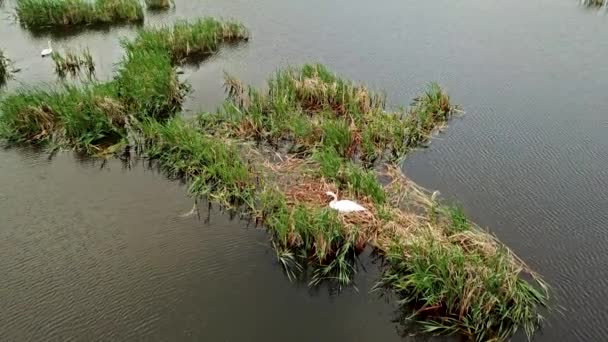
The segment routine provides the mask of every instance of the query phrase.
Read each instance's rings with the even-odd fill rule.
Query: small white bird
[[[330,191],[326,192],[326,194],[334,199],[329,203],[329,207],[338,211],[342,213],[348,213],[353,212],[366,211],[367,209],[356,203],[352,201],[348,200],[342,200],[338,201],[338,198],[336,194]]]
[[[41,56],[44,57],[48,56],[52,54],[53,50],[52,49],[51,42],[49,39],[48,44],[48,48],[41,51]]]

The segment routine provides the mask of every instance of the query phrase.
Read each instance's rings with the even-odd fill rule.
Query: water
[[[218,341],[290,340],[311,341],[320,336],[333,340],[367,341],[377,337],[384,341],[398,340],[392,320],[394,315],[390,304],[374,295],[348,290],[334,297],[327,289],[309,290],[305,284],[292,285],[282,274],[276,263],[265,232],[212,210],[201,208],[202,221],[195,217],[180,217],[192,207],[192,202],[184,196],[184,187],[142,167],[125,170],[119,162],[112,162],[102,168],[99,162],[81,161],[63,153],[51,161],[38,153],[26,151],[0,151],[0,210],[3,214],[0,255],[1,292],[0,341],[131,341],[136,340],[199,341],[203,339]],[[361,289],[370,289],[377,274],[376,267],[364,258],[370,273],[361,273],[358,282]],[[302,329],[310,324],[316,329]]]
[[[185,115],[214,108],[223,98],[221,86],[224,70],[256,85],[263,85],[269,73],[284,65],[318,61],[351,78],[385,90],[391,104],[407,103],[429,81],[438,80],[467,112],[432,142],[431,148],[411,155],[406,164],[407,174],[426,187],[440,190],[444,197],[458,201],[477,222],[488,227],[552,284],[556,311],[548,313],[548,328],[534,339],[540,341],[600,341],[608,334],[606,309],[608,222],[608,119],[606,113],[608,82],[608,41],[602,38],[608,24],[608,16],[579,6],[574,0],[504,1],[418,1],[386,0],[382,4],[366,1],[282,1],[276,0],[178,1],[174,12],[148,17],[146,24],[167,23],[179,18],[207,15],[241,18],[253,32],[253,39],[245,45],[225,49],[198,68],[188,68],[184,76],[194,87]],[[3,306],[11,310],[0,310],[0,340],[44,339],[48,335],[60,340],[93,337],[127,340],[139,335],[149,339],[272,340],[399,340],[390,305],[367,292],[376,274],[372,265],[359,281],[360,292],[332,296],[287,283],[274,262],[264,234],[215,212],[209,224],[177,216],[191,207],[182,188],[142,169],[123,171],[117,163],[106,170],[62,156],[50,162],[36,153],[10,150],[0,154],[0,212],[2,216],[0,267]],[[32,35],[5,21],[0,26],[0,45],[22,70],[7,88],[53,82],[52,64],[37,55],[50,37]],[[54,47],[88,45],[97,61],[99,78],[108,79],[122,54],[118,39],[133,34],[129,26],[54,38]]]

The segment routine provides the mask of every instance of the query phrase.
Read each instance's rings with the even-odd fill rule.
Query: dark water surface
[[[440,81],[467,114],[452,121],[448,130],[433,141],[431,148],[411,155],[406,164],[407,174],[426,187],[440,190],[445,197],[459,201],[475,220],[495,233],[553,285],[556,305],[564,312],[549,312],[547,328],[534,339],[540,341],[604,341],[608,333],[608,225],[608,39],[608,15],[579,7],[575,0],[503,1],[472,0],[300,1],[271,0],[197,1],[177,0],[177,8],[167,14],[149,15],[146,24],[168,23],[180,18],[208,15],[239,18],[252,30],[253,38],[248,44],[227,48],[198,67],[188,67],[184,76],[194,87],[185,115],[202,110],[213,110],[223,97],[222,78],[224,70],[256,85],[263,85],[268,75],[280,66],[315,61],[325,63],[340,73],[386,91],[391,104],[406,104],[430,80]],[[263,233],[214,211],[211,223],[178,217],[191,207],[182,187],[139,167],[127,172],[116,162],[105,169],[62,155],[50,162],[36,152],[0,151],[0,340],[131,340],[138,338],[159,340],[382,341],[398,340],[390,305],[367,292],[377,273],[372,265],[359,281],[360,293],[348,291],[336,297],[289,284],[274,263]],[[54,82],[51,60],[38,57],[50,35],[31,35],[6,19],[0,25],[0,46],[22,71],[8,85],[9,92],[21,86]],[[96,59],[99,79],[108,79],[122,54],[118,39],[134,35],[131,27],[53,36],[54,48],[88,46]],[[13,6],[6,0],[0,17],[7,17]]]
[[[184,195],[184,187],[142,167],[125,170],[119,162],[111,162],[102,169],[99,162],[81,161],[63,153],[51,161],[39,154],[26,151],[0,151],[0,211],[2,215],[0,236],[0,341],[123,341],[146,340],[182,341],[314,341],[323,340],[368,341],[378,338],[382,341],[397,341],[391,304],[367,292],[377,276],[377,268],[365,258],[367,273],[361,273],[357,280],[362,291],[349,290],[332,297],[327,289],[310,290],[306,285],[289,283],[276,263],[265,232],[218,212],[201,209],[202,221],[195,217],[181,217],[193,204]]]

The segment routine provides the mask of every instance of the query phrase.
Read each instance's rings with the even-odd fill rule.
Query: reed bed
[[[475,341],[506,340],[520,327],[530,336],[541,323],[540,309],[547,305],[548,291],[545,283],[506,247],[467,219],[461,210],[447,206],[403,176],[398,164],[408,151],[428,142],[433,132],[442,127],[456,110],[446,92],[436,84],[431,84],[407,109],[393,110],[387,108],[384,96],[361,85],[341,78],[322,65],[308,65],[280,70],[271,77],[266,91],[251,87],[230,76],[226,80],[227,99],[215,114],[203,113],[190,122],[172,115],[179,110],[185,90],[176,77],[173,65],[195,53],[216,51],[221,41],[247,37],[240,25],[204,19],[191,24],[179,23],[173,28],[144,30],[132,41],[123,43],[127,52],[113,81],[103,84],[93,83],[83,88],[66,87],[56,90],[26,89],[3,99],[0,105],[0,135],[11,141],[65,145],[93,153],[103,150],[117,151],[116,146],[129,146],[173,177],[186,179],[190,183],[189,192],[195,198],[206,197],[223,205],[241,209],[268,230],[277,253],[277,259],[291,279],[309,274],[311,286],[327,282],[339,287],[351,284],[355,272],[357,255],[367,246],[374,248],[384,259],[384,272],[375,289],[395,291],[408,319],[422,322],[423,331],[434,334],[461,334]],[[343,215],[328,208],[324,192],[331,191],[362,204],[368,211]]]
[[[520,327],[530,336],[543,319],[538,310],[547,305],[548,290],[544,282],[506,247],[467,219],[460,210],[441,204],[435,195],[422,190],[402,175],[398,163],[408,151],[427,142],[432,132],[443,126],[456,109],[445,92],[434,83],[406,109],[397,111],[387,110],[383,96],[362,86],[340,78],[320,64],[279,70],[268,82],[268,90],[260,91],[228,76],[226,80],[227,100],[217,113],[200,115],[197,120],[199,134],[230,142],[251,141],[266,153],[241,153],[242,163],[248,163],[256,176],[256,194],[248,211],[271,232],[279,261],[291,279],[309,267],[311,286],[327,281],[339,287],[350,284],[356,269],[356,255],[366,246],[371,246],[384,257],[385,271],[376,289],[390,289],[398,294],[409,319],[422,321],[423,331],[436,334],[460,333],[472,340],[506,340]],[[369,211],[353,214],[340,214],[328,208],[323,193],[330,190],[364,205]]]
[[[68,74],[75,78],[82,72],[84,72],[90,80],[95,76],[95,63],[88,47],[80,52],[72,51],[66,51],[64,55],[59,52],[53,52],[51,56],[55,66],[55,73],[61,78],[65,78]]]
[[[134,22],[143,22],[144,17],[143,8],[139,0],[96,0],[92,1],[84,0],[18,0],[16,9],[17,15],[22,25],[31,29],[38,29],[46,27],[65,27],[79,25],[88,25]]]

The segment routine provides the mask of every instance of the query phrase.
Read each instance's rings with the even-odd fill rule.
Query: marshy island
[[[404,108],[390,108],[383,94],[358,82],[345,79],[323,64],[307,64],[282,68],[269,76],[266,87],[260,88],[243,83],[235,74],[225,76],[225,101],[213,112],[199,113],[188,119],[179,114],[192,86],[181,80],[176,69],[190,60],[215,55],[223,44],[245,44],[254,37],[243,22],[206,17],[165,26],[139,27],[135,37],[122,39],[124,55],[112,80],[101,82],[93,78],[95,67],[90,52],[61,54],[52,52],[57,74],[62,76],[86,72],[90,77],[78,84],[62,83],[53,88],[24,87],[0,95],[0,135],[7,145],[38,145],[51,151],[74,150],[96,158],[144,158],[170,177],[187,181],[189,195],[196,200],[206,199],[251,219],[268,232],[279,265],[290,280],[305,278],[312,287],[326,282],[337,288],[350,286],[357,267],[357,255],[369,247],[382,259],[382,274],[373,290],[394,292],[403,310],[426,334],[459,334],[474,341],[507,340],[520,328],[530,337],[540,326],[549,295],[547,284],[506,246],[488,232],[469,220],[460,208],[442,202],[437,193],[428,192],[402,174],[401,162],[409,152],[426,144],[459,110],[442,87],[433,82]],[[18,0],[16,14],[25,28],[61,27],[143,21],[145,8],[169,8],[175,5],[169,1],[106,0]],[[362,205],[367,210],[343,214],[329,207],[328,191]],[[8,76],[10,51],[0,52],[0,85]]]

